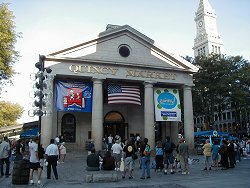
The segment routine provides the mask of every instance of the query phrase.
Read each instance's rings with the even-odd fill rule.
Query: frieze
[[[148,78],[155,79],[174,80],[176,80],[176,74],[174,73],[164,72],[156,71],[152,71],[133,69],[120,69],[112,67],[97,66],[87,65],[70,65],[69,68],[70,71],[76,74],[83,73],[97,74],[108,75],[117,76],[118,72],[120,71],[125,75],[123,76],[129,77]]]

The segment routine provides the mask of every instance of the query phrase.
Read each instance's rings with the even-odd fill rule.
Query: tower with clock
[[[197,12],[195,13],[196,31],[196,37],[194,40],[194,46],[193,48],[195,57],[200,55],[207,56],[208,56],[213,53],[218,54],[224,54],[224,45],[222,39],[219,34],[217,30],[216,17],[215,11],[211,6],[208,0],[200,0],[199,6]]]

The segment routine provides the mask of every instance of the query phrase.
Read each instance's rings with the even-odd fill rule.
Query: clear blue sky
[[[101,32],[105,30],[107,24],[125,25],[125,23],[154,40],[157,45],[168,51],[184,56],[188,55],[193,57],[193,51],[194,39],[196,36],[196,31],[194,19],[199,4],[199,0],[128,0],[124,1],[114,0],[32,0],[3,0],[4,3],[10,3],[9,7],[15,16],[16,32],[22,32],[22,38],[18,39],[16,48],[20,53],[21,57],[14,67],[19,74],[14,78],[14,86],[6,88],[8,90],[1,97],[2,100],[8,100],[12,102],[17,102],[27,110],[31,108],[31,104],[32,99],[29,98],[29,91],[32,91],[32,84],[29,78],[30,73],[36,72],[34,65],[38,60],[38,54],[48,54],[86,41],[94,38]],[[250,5],[250,0],[209,0],[211,6],[215,9],[217,16],[217,23],[218,31],[224,41],[226,55],[242,55],[245,59],[250,60],[250,13],[249,9]],[[26,110],[19,122],[25,122],[34,120],[27,116]],[[19,94],[18,98],[16,95],[17,91]]]

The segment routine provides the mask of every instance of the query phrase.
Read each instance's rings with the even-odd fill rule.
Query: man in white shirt
[[[111,149],[113,153],[113,155],[115,159],[116,166],[115,170],[116,170],[118,171],[120,166],[121,158],[121,154],[123,150],[123,147],[122,149],[120,142],[119,144],[119,140],[116,140],[115,144],[111,147]]]
[[[0,167],[1,175],[0,177],[4,176],[3,166],[5,162],[6,166],[5,175],[7,177],[9,177],[10,173],[9,174],[10,166],[9,154],[10,150],[10,145],[8,141],[8,138],[6,137],[4,137],[4,139],[2,143],[0,145]]]
[[[38,155],[38,137],[35,137],[34,140],[34,142],[31,142],[29,146],[30,160],[30,172],[29,181],[32,186],[34,183],[33,178],[33,174],[35,170],[38,170],[38,181],[37,185],[39,186],[43,186],[43,184],[41,184],[41,179],[42,169]]]
[[[48,163],[47,168],[47,179],[51,179],[51,167],[52,165],[53,172],[56,180],[58,180],[57,166],[58,156],[59,154],[58,147],[55,143],[55,140],[53,139],[50,140],[50,145],[46,148],[46,152],[45,153],[47,160]]]

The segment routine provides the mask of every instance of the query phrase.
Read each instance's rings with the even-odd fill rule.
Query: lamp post
[[[36,91],[34,93],[35,100],[34,103],[33,103],[36,108],[36,109],[32,111],[32,115],[31,116],[37,115],[39,117],[38,124],[38,130],[39,144],[40,146],[41,138],[41,120],[42,116],[46,114],[46,111],[43,111],[43,107],[47,106],[46,105],[46,103],[44,99],[45,93],[44,95],[43,89],[47,89],[47,85],[48,84],[44,83],[46,77],[44,73],[46,71],[49,75],[52,71],[50,67],[45,68],[44,66],[44,62],[46,58],[44,55],[39,55],[39,60],[35,65],[36,69],[37,67],[39,71],[35,74],[35,78],[37,81],[35,84]]]

